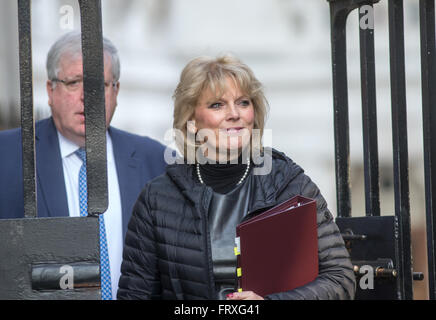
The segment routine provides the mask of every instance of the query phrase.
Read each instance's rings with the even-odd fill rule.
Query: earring
[[[188,133],[195,135],[197,133],[197,129],[195,125],[195,120],[189,120],[187,123],[187,129]]]

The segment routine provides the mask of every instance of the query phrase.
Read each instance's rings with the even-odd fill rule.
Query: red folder
[[[314,280],[318,274],[318,244],[316,214],[316,201],[302,196],[296,196],[239,224],[236,229],[236,241],[235,253],[237,257],[237,270],[239,291],[252,291],[260,296],[264,296],[273,293],[288,291],[306,284]]]

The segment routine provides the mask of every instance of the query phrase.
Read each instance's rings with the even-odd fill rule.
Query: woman
[[[175,140],[184,156],[184,163],[169,165],[165,174],[157,178],[147,185],[137,200],[125,240],[124,256],[118,294],[118,299],[353,299],[355,290],[355,279],[349,257],[338,229],[317,187],[292,160],[276,150],[263,150],[258,141],[263,131],[267,105],[260,83],[249,68],[235,57],[226,56],[215,58],[201,57],[191,61],[184,69],[175,92],[174,128],[181,132]],[[319,255],[319,275],[313,282],[288,292],[279,292],[262,297],[251,291],[236,292],[236,259],[233,251],[236,225],[242,220],[247,212],[279,203],[299,194],[317,201],[317,214]],[[266,166],[269,153],[271,166]]]

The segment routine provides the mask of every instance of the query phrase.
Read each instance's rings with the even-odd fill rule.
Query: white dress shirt
[[[117,174],[113,151],[112,141],[108,133],[106,133],[107,145],[107,158],[108,190],[108,208],[104,215],[110,265],[112,293],[112,299],[116,299],[119,278],[121,273],[120,268],[121,268],[123,244],[122,231],[122,211],[120,194]],[[68,203],[69,213],[70,217],[80,217],[80,212],[78,178],[82,161],[75,153],[79,146],[67,139],[58,132],[59,141],[62,160],[64,177]]]

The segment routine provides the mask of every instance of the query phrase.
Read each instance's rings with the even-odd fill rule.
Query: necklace
[[[246,177],[249,171],[250,165],[250,158],[247,158],[247,166],[245,171],[243,175],[236,185],[238,185],[242,183]],[[196,170],[198,178],[202,185],[204,182],[201,176],[200,171],[200,166],[198,162],[196,165]]]

